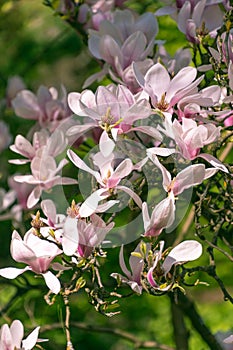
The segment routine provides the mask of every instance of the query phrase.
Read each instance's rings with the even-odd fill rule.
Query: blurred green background
[[[77,33],[57,16],[47,7],[43,5],[42,0],[28,0],[6,1],[0,0],[0,96],[4,99],[8,78],[15,75],[21,76],[27,87],[35,92],[40,85],[52,86],[59,88],[60,84],[64,84],[68,91],[80,91],[83,83],[87,77],[98,69],[98,65],[92,59]],[[134,295],[119,301],[121,314],[108,318],[97,313],[88,301],[85,293],[80,292],[77,296],[71,297],[71,321],[79,323],[80,328],[72,327],[71,332],[75,349],[84,350],[100,349],[105,350],[120,350],[135,349],[131,342],[110,333],[81,329],[90,324],[96,327],[118,328],[131,333],[140,340],[154,340],[174,347],[173,331],[171,322],[170,303],[168,296],[156,297],[151,296],[144,293],[142,297]],[[42,331],[46,327],[58,322],[64,323],[64,310],[59,298],[53,306],[47,306],[43,297],[47,291],[45,286],[43,291],[37,288],[34,279],[32,279],[35,289],[27,291],[23,288],[25,281],[18,279],[22,289],[22,295],[14,298],[14,287],[1,279],[0,290],[0,309],[8,308],[2,313],[1,324],[18,318],[25,324],[26,332],[38,325],[42,326],[41,338],[48,338],[49,342],[43,345],[45,349],[65,349],[65,336],[64,325],[59,329]],[[214,282],[205,275],[199,275],[200,281],[207,283],[187,290],[188,295],[196,301],[197,307],[206,324],[210,327],[213,333],[233,331],[233,325],[232,306],[228,301],[224,301],[221,293]],[[175,23],[165,17],[160,23],[160,31],[158,39],[167,40],[167,49],[172,54],[185,43],[184,36],[177,31]],[[6,263],[13,262],[9,258],[9,246],[12,228],[10,222],[1,223],[0,242],[2,248],[0,262],[2,267],[6,267]],[[105,276],[105,283],[110,287],[116,284],[112,277],[107,277],[113,270],[121,272],[117,266],[119,248],[109,251],[109,257],[104,266]],[[218,253],[220,275],[233,293],[232,264],[225,259]],[[190,350],[209,350],[207,346],[186,319],[187,327],[190,333]],[[16,134],[16,130],[22,130],[31,124],[27,121],[11,116],[2,115],[3,119],[8,121],[11,129]],[[131,1],[129,5],[141,12],[146,9],[154,11],[161,3],[150,1]],[[8,150],[1,157],[1,169],[7,169]],[[192,226],[186,239],[193,238],[194,228]],[[28,273],[27,278],[33,277]]]

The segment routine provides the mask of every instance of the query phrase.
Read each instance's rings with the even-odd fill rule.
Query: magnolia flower
[[[179,265],[191,261],[198,259],[202,253],[202,247],[200,243],[196,241],[192,240],[188,240],[182,242],[172,249],[163,261],[163,254],[162,254],[165,242],[163,241],[160,242],[160,249],[155,251],[153,255],[154,261],[153,266],[149,270],[147,274],[147,279],[150,285],[155,289],[161,291],[167,291],[173,287],[174,281],[174,276],[167,278],[167,275],[170,271],[173,266]]]
[[[118,10],[113,13],[113,17],[111,21],[112,22],[105,20],[100,23],[99,30],[97,31],[90,30],[89,35],[88,46],[90,51],[95,58],[101,59],[108,63],[108,64],[119,77],[122,77],[124,70],[131,65],[132,61],[142,61],[146,59],[148,55],[150,55],[154,45],[154,39],[158,31],[158,25],[156,19],[152,13],[146,13],[136,18],[132,12],[128,10],[122,11]]]
[[[48,199],[41,202],[41,207],[47,219],[42,219],[45,225],[45,226],[40,229],[41,234],[45,237],[53,241],[54,239],[61,244],[64,252],[67,256],[76,255],[83,257],[88,258],[94,248],[102,243],[106,235],[113,227],[114,223],[107,224],[96,214],[92,214],[89,219],[80,217],[80,210],[82,206],[76,205],[73,200],[71,205],[67,210],[67,216],[57,213],[55,205],[51,200]],[[97,207],[97,211],[101,211],[102,207]],[[53,234],[51,238],[51,228],[53,230]]]
[[[200,119],[200,116],[203,116],[203,118],[214,112],[209,109],[203,109],[200,107],[212,107],[219,104],[221,93],[221,88],[216,85],[212,85],[193,94],[190,94],[180,99],[177,105],[177,113],[180,119],[183,117],[188,118],[193,118]]]
[[[12,101],[12,105],[14,110],[17,115],[23,118],[28,119],[37,120],[41,127],[48,127],[50,131],[54,131],[56,127],[60,125],[61,121],[71,116],[71,112],[67,104],[67,94],[65,89],[62,85],[61,90],[61,96],[58,95],[58,91],[54,87],[48,88],[44,86],[40,86],[38,90],[36,95],[29,90],[21,90]]]
[[[216,30],[222,25],[223,21],[223,13],[220,8],[218,4],[223,2],[220,0],[180,0],[176,2],[176,7],[169,6],[159,9],[156,13],[157,16],[165,15],[169,14],[174,18],[178,25],[179,30],[185,34],[188,40],[194,43],[199,43],[201,37],[209,34],[212,36],[216,36]]]
[[[3,350],[29,350],[33,349],[36,344],[38,340],[38,336],[40,327],[36,327],[27,337],[27,338],[23,340],[24,328],[22,323],[18,320],[14,320],[11,325],[10,327],[6,324],[2,325],[1,329],[0,330],[0,349]],[[45,341],[45,339],[41,340],[38,341]]]
[[[72,242],[76,241],[76,245],[71,243],[66,241],[71,240],[71,234],[65,228],[64,231],[63,238],[67,238],[66,236],[68,232],[68,239],[65,241],[62,240],[63,249],[66,254],[71,255],[75,254],[80,257],[88,258],[91,254],[94,248],[100,245],[103,241],[106,235],[114,226],[113,222],[107,225],[97,214],[92,214],[89,219],[90,220],[78,219],[76,222],[77,229],[76,236],[78,235],[78,239],[74,237],[72,237]]]
[[[114,169],[112,165],[115,157],[112,152],[108,157],[104,157],[101,151],[94,155],[93,159],[94,163],[99,169],[98,171],[92,169],[76,154],[72,150],[68,150],[67,154],[69,158],[73,163],[77,167],[91,174],[96,180],[100,186],[100,188],[91,194],[85,201],[79,211],[81,217],[85,217],[89,216],[95,212],[97,208],[100,201],[107,198],[112,195],[113,191],[121,190],[129,194],[140,208],[142,204],[140,197],[132,190],[128,187],[120,185],[121,180],[127,176],[133,171],[135,167],[129,157],[120,162],[118,166]],[[114,200],[112,204],[115,204]]]
[[[66,159],[61,160],[57,166],[55,159],[51,156],[43,152],[40,156],[35,156],[31,162],[30,168],[31,168],[31,175],[15,175],[13,179],[17,182],[22,183],[27,183],[35,186],[34,188],[28,197],[27,202],[27,207],[31,208],[37,204],[41,196],[42,192],[52,189],[55,185],[66,185],[75,184],[78,182],[74,179],[66,177],[62,177],[58,174],[60,171],[68,162]]]
[[[171,175],[167,169],[160,163],[156,155],[152,151],[148,149],[147,152],[148,156],[157,167],[162,171],[163,181],[162,185],[164,189],[168,194],[168,196],[176,197],[180,194],[185,190],[201,183],[208,178],[216,173],[217,169],[213,168],[207,168],[206,170],[204,164],[199,164],[191,165],[187,167],[182,170],[172,179]]]
[[[27,159],[14,159],[9,161],[10,163],[18,165],[28,163],[32,161],[34,157],[40,156],[42,152],[46,152],[50,156],[55,157],[63,152],[67,145],[67,140],[64,134],[61,130],[57,129],[50,135],[46,129],[43,129],[34,133],[32,143],[29,142],[26,138],[21,135],[16,136],[14,145],[11,145],[10,148],[13,152],[17,153],[25,157]]]
[[[138,68],[137,64],[133,64],[134,70],[135,75],[139,85],[143,88],[144,92],[150,97],[153,107],[163,112],[173,112],[173,106],[179,102],[179,100],[193,92],[197,86],[203,78],[203,76],[195,80],[197,73],[196,68],[192,67],[184,67],[171,79],[169,74],[167,70],[164,66],[159,63],[157,63],[148,70],[144,76]]]
[[[10,249],[12,258],[17,262],[24,263],[28,265],[23,269],[11,267],[5,268],[0,269],[0,276],[11,279],[15,278],[21,274],[26,271],[32,271],[37,274],[41,274],[43,276],[48,287],[55,294],[59,293],[61,287],[59,281],[56,276],[53,275],[52,272],[48,271],[51,263],[55,257],[63,252],[58,248],[56,244],[40,238],[35,235],[34,229],[30,229],[25,235],[23,240],[17,231],[13,231],[12,236]]]
[[[71,109],[76,115],[88,117],[84,125],[77,125],[70,128],[67,133],[68,136],[75,135],[79,135],[90,128],[99,127],[104,130],[103,133],[104,142],[113,143],[112,139],[116,141],[118,135],[127,133],[131,131],[141,131],[161,141],[161,135],[155,128],[144,126],[132,126],[136,121],[148,118],[151,113],[150,103],[145,99],[136,99],[129,89],[122,85],[116,86],[112,84],[106,87],[102,86],[99,86],[94,94],[91,90],[84,90],[81,94],[73,92],[68,95],[68,102]],[[101,152],[105,152],[103,148]]]
[[[175,216],[175,200],[174,195],[169,195],[169,196],[157,204],[154,208],[151,214],[151,218],[149,215],[147,203],[145,201],[142,205],[142,211],[144,227],[145,232],[144,235],[147,236],[157,236],[161,233],[164,228],[169,228],[172,224],[174,222]]]
[[[176,144],[177,148],[166,148],[157,147],[151,148],[147,150],[148,154],[153,154],[161,156],[168,156],[172,154],[178,153],[182,155],[185,159],[190,160],[200,157],[204,159],[217,169],[221,170],[228,173],[227,168],[216,158],[210,154],[205,153],[201,153],[201,148],[218,140],[220,136],[221,127],[217,127],[211,123],[198,125],[194,120],[187,118],[182,118],[182,124],[175,119],[174,122],[171,122],[171,117],[167,113],[164,123],[165,129],[161,128],[160,129],[164,134],[174,140],[175,145]]]
[[[119,258],[119,263],[122,270],[125,275],[126,276],[122,276],[121,274],[116,273],[112,273],[111,276],[112,277],[116,279],[120,279],[121,282],[129,285],[133,291],[139,294],[143,293],[142,292],[141,276],[144,266],[144,261],[142,255],[140,254],[140,250],[141,242],[140,242],[132,253],[129,259],[129,263],[130,271],[127,267],[125,263],[124,256],[123,252],[124,250],[123,246],[121,246]],[[136,253],[135,255],[133,254]]]

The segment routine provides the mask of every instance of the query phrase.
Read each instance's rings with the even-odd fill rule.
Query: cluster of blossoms
[[[66,271],[79,271],[78,277],[82,279],[82,272],[91,266],[98,267],[98,257],[104,257],[103,248],[114,246],[116,240],[121,247],[119,260],[124,276],[115,271],[110,275],[117,280],[118,285],[128,284],[134,292],[140,294],[144,291],[154,294],[168,292],[180,287],[177,273],[179,266],[199,258],[202,253],[202,244],[196,240],[187,239],[173,247],[167,245],[165,232],[176,228],[180,202],[183,194],[206,181],[220,172],[230,180],[231,172],[229,167],[212,154],[212,148],[232,126],[233,74],[232,31],[220,33],[221,43],[209,48],[210,62],[208,66],[195,67],[190,65],[191,57],[190,49],[180,50],[172,59],[161,44],[155,40],[159,33],[157,17],[169,14],[176,19],[179,30],[185,34],[190,46],[194,48],[219,36],[218,29],[224,25],[224,12],[233,10],[227,1],[181,1],[152,13],[138,15],[131,10],[123,8],[124,1],[86,1],[81,5],[73,1],[61,1],[56,11],[77,21],[88,34],[88,48],[93,57],[101,62],[101,71],[88,78],[82,91],[67,93],[63,86],[60,95],[55,88],[39,87],[37,94],[27,90],[22,82],[10,81],[7,91],[7,104],[18,117],[35,121],[35,125],[25,136],[17,135],[9,149],[21,157],[9,160],[12,165],[28,165],[29,174],[14,174],[9,180],[9,191],[0,190],[2,219],[7,211],[12,219],[20,222],[22,212],[29,211],[32,216],[31,227],[23,237],[15,230],[12,235],[10,251],[15,262],[27,264],[24,268],[10,267],[0,268],[0,276],[13,280],[28,270],[43,277],[48,288],[53,294],[66,293],[66,288],[62,281]],[[1,349],[31,349],[35,344],[38,334],[38,327],[27,339],[22,341],[22,324],[15,320],[10,328],[5,324],[1,329]],[[129,238],[116,234],[120,228],[114,217],[123,216],[126,226],[136,217],[140,224],[134,227],[136,244],[129,259],[129,267],[125,264],[123,244],[129,242]],[[54,186],[71,185],[76,193],[67,198],[62,190],[57,201],[47,197],[54,192]],[[205,71],[213,67],[224,71],[224,80],[213,79],[210,85],[206,83]],[[0,133],[4,135],[0,142],[0,150],[8,147],[12,139],[5,124],[0,124]],[[112,79],[112,83],[106,86],[99,85],[95,92],[87,87],[96,80],[100,81],[106,75]],[[83,157],[82,145],[92,139],[92,146]],[[58,203],[64,200],[67,210],[59,213]],[[125,219],[125,207],[133,213]],[[83,282],[73,290],[78,291]],[[68,176],[61,175],[67,169]],[[159,196],[153,196],[156,189]]]

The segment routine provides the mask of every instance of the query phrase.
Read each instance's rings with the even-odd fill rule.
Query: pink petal
[[[174,196],[175,196],[181,193],[186,189],[194,186],[198,184],[202,183],[205,177],[205,168],[204,164],[195,164],[197,165],[192,165],[188,167],[183,170],[176,176],[174,185],[172,189]]]
[[[118,187],[117,185],[117,189],[119,189],[127,193],[135,202],[138,206],[140,208],[142,207],[142,203],[141,199],[134,191],[129,188],[128,187],[119,185]]]
[[[227,173],[229,173],[228,169],[224,166],[222,162],[221,162],[216,158],[213,156],[209,154],[203,153],[199,154],[198,157],[200,157],[204,159],[208,162],[213,166],[218,169],[223,171]]]
[[[92,170],[89,166],[86,165],[82,159],[71,150],[68,150],[67,153],[67,155],[71,161],[72,161],[74,165],[80,169],[84,170],[84,171],[88,172],[95,177],[98,182],[101,181],[100,176],[100,174],[96,171]]]
[[[96,212],[96,210],[100,201],[107,198],[109,195],[110,194],[106,192],[106,189],[99,189],[91,194],[84,202],[81,206],[79,210],[79,215],[83,218],[87,217],[91,215]]]

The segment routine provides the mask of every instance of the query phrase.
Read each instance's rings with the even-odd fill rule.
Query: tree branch
[[[112,334],[129,341],[129,342],[133,343],[136,349],[142,348],[143,349],[155,349],[155,348],[159,350],[175,350],[174,348],[167,345],[161,344],[155,341],[143,341],[139,339],[130,333],[122,330],[118,328],[111,328],[95,326],[80,322],[70,322],[70,326],[78,328],[84,331],[102,333],[108,333]],[[41,326],[41,332],[47,331],[59,328],[61,328],[61,324],[59,323],[53,323],[55,324]]]

